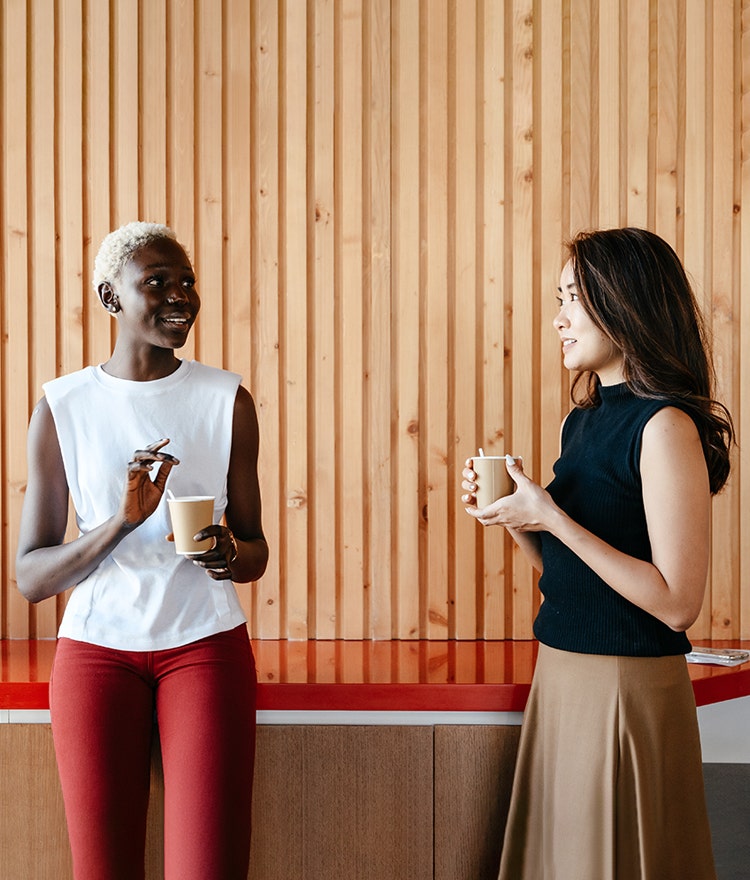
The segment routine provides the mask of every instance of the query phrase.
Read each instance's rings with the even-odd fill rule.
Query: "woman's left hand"
[[[214,524],[203,529],[194,536],[195,540],[200,541],[210,538],[214,539],[215,543],[213,547],[199,555],[191,556],[191,561],[196,565],[205,569],[207,574],[214,580],[221,580],[232,579],[231,564],[237,558],[237,545],[233,533],[228,527]]]
[[[475,500],[474,494],[464,495],[462,499],[468,505],[465,509],[467,513],[483,525],[500,525],[518,532],[535,531],[542,531],[546,529],[545,518],[556,506],[547,492],[524,474],[521,459],[516,459],[507,463],[507,470],[516,485],[515,491],[510,495],[504,496],[481,510],[471,505]],[[462,485],[471,493],[475,490],[474,473],[470,468],[470,460],[463,474],[465,479]]]

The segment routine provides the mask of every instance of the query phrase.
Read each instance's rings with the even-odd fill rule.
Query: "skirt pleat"
[[[652,658],[576,654],[541,646],[524,719],[500,870],[499,880],[686,880],[716,880],[705,800],[699,733],[693,692],[684,656]]]

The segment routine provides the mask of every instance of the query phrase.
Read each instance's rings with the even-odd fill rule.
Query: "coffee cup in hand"
[[[481,509],[486,507],[500,498],[510,494],[514,491],[515,485],[507,470],[506,463],[506,455],[501,456],[477,456],[472,459],[472,468],[476,475],[475,483],[477,487],[475,494],[477,508]]]
[[[210,496],[183,496],[167,498],[173,533],[176,553],[180,555],[190,555],[199,554],[212,548],[215,542],[213,536],[198,542],[193,539],[195,534],[213,524],[214,498]]]

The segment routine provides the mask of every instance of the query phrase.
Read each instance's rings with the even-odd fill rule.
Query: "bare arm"
[[[216,538],[216,547],[194,559],[194,563],[204,568],[214,580],[231,579],[235,582],[240,583],[258,580],[265,571],[268,559],[268,548],[262,528],[261,501],[257,469],[259,442],[259,431],[255,406],[251,395],[243,386],[239,386],[234,406],[232,440],[227,484],[228,500],[225,516],[227,527],[215,525],[198,533],[197,538],[212,536]]]
[[[517,493],[473,514],[485,524],[501,524],[520,531],[548,531],[565,544],[609,585],[624,597],[677,631],[684,631],[696,620],[702,606],[708,565],[710,500],[707,469],[697,429],[688,415],[675,408],[668,407],[655,414],[644,430],[640,465],[645,509],[653,562],[639,560],[615,549],[569,518],[541,488],[526,478],[517,466],[509,468],[517,484]]]
[[[42,398],[33,412],[28,431],[28,478],[21,518],[16,563],[16,573],[19,589],[28,600],[35,603],[60,593],[85,579],[127,535],[152,513],[161,497],[169,470],[177,461],[172,457],[158,451],[167,441],[161,441],[135,453],[133,461],[129,463],[127,479],[120,506],[116,514],[96,528],[69,543],[63,543],[68,519],[68,487],[54,421],[46,400]],[[154,480],[148,475],[157,460],[161,464]]]

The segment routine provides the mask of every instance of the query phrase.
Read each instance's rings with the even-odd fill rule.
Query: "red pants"
[[[143,877],[152,736],[156,719],[163,760],[165,797],[165,880],[246,880],[248,873],[255,732],[256,672],[245,625],[175,649],[152,652],[119,651],[63,638],[58,642],[50,688],[52,730],[63,793],[76,880],[138,880]]]

